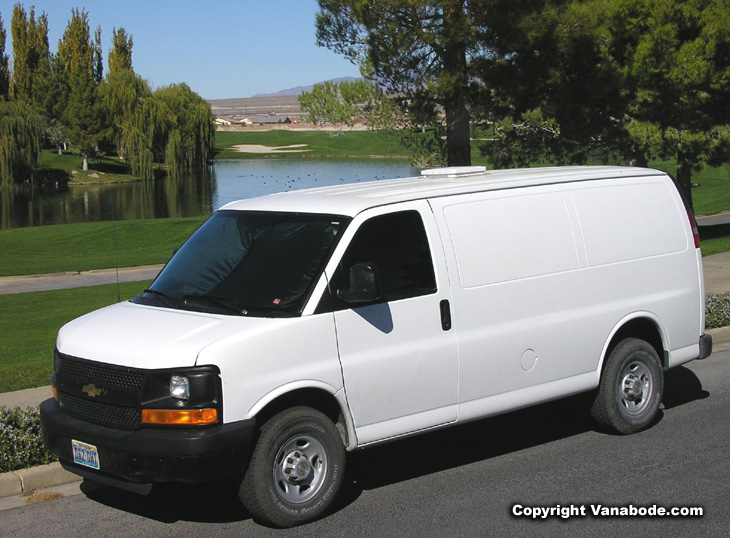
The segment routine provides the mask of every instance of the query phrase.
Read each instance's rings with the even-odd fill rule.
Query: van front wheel
[[[592,415],[600,425],[616,433],[627,434],[636,432],[650,425],[656,416],[661,402],[663,390],[663,376],[660,362],[656,350],[644,340],[633,338],[627,338],[619,343],[609,355],[601,377],[598,393],[592,407]]]
[[[326,511],[336,496],[341,485],[345,466],[344,446],[332,421],[323,413],[307,407],[296,407],[284,411],[274,416],[264,424],[239,490],[239,496],[242,503],[253,516],[278,527],[290,527],[316,519]]]

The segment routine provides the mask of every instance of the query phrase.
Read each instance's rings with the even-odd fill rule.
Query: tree
[[[116,148],[117,154],[120,158],[126,158],[125,144],[124,135],[129,129],[129,125],[135,116],[136,111],[143,99],[151,97],[152,93],[145,81],[130,69],[116,71],[111,69],[109,73],[97,90],[97,97],[106,115],[105,123],[109,129],[108,138]]]
[[[147,83],[140,77],[134,73],[132,66],[132,54],[133,40],[122,27],[113,31],[112,47],[108,56],[108,63],[109,71],[107,77],[98,88],[98,97],[103,106],[106,117],[106,123],[110,132],[108,136],[112,141],[120,158],[125,158],[127,143],[125,139],[125,133],[130,133],[130,124],[142,99],[150,97],[152,93]],[[140,164],[140,168],[145,170],[144,176],[152,176],[152,164],[146,165],[146,159]],[[140,155],[137,150],[134,155]]]
[[[498,166],[522,166],[544,159],[563,164],[587,163],[590,159],[610,159],[625,151],[626,134],[623,130],[623,118],[626,101],[620,74],[605,53],[605,36],[600,27],[607,3],[602,0],[553,0],[542,3],[524,1],[490,0],[491,9],[486,13],[495,29],[489,43],[493,53],[476,59],[474,70],[480,80],[490,82],[482,89],[479,102],[488,108],[487,116],[494,121],[494,140],[489,145],[492,161]]]
[[[493,160],[500,165],[522,164],[542,158],[568,163],[583,163],[591,159],[644,165],[655,156],[677,160],[677,180],[691,202],[691,172],[706,163],[726,162],[730,155],[730,13],[725,0],[695,0],[687,3],[670,0],[570,0],[541,3],[496,1],[511,6],[512,10],[497,9],[492,12],[504,16],[493,23],[511,29],[491,43],[494,53],[490,58],[482,57],[477,72],[491,83],[489,99],[493,109],[501,111],[504,119],[495,125],[495,141],[489,149]]]
[[[9,56],[5,53],[6,41],[6,34],[1,14],[0,17],[0,101],[6,101],[9,97],[10,72],[9,63]]]
[[[103,79],[103,62],[101,42],[101,27],[97,27],[94,34],[94,40],[92,48],[92,74],[94,85],[98,86]]]
[[[114,27],[113,34],[113,45],[108,56],[108,65],[110,74],[115,74],[124,71],[132,71],[132,55],[133,41],[132,36],[127,34],[123,27],[118,30]]]
[[[154,179],[153,162],[165,162],[170,177],[178,177],[182,172],[206,165],[213,151],[215,131],[212,113],[209,104],[184,84],[174,84],[156,90],[151,96],[140,98],[129,121],[124,124],[123,145],[132,173],[144,179]]]
[[[340,126],[340,133],[344,127],[352,127],[357,123],[376,125],[380,127],[392,122],[394,112],[389,105],[393,101],[384,97],[377,85],[370,81],[360,79],[352,82],[345,81],[340,83],[326,82],[314,86],[311,92],[303,92],[299,97],[299,102],[303,111],[307,112],[309,121],[315,124],[331,124]]]
[[[28,14],[19,3],[14,6],[11,24],[11,29],[13,40],[13,75],[11,81],[11,94],[14,99],[32,104],[38,107],[43,102],[42,81],[49,73],[49,54],[47,18],[45,13],[36,19],[33,7]]]
[[[215,129],[212,112],[209,104],[185,84],[173,84],[154,91],[154,96],[169,109],[173,116],[173,122],[166,137],[164,159],[170,173],[174,176],[181,171],[187,171],[207,164],[213,152],[215,143]]]
[[[320,11],[317,15],[316,24],[318,45],[327,47],[361,65],[364,73],[375,81],[390,95],[397,95],[406,107],[416,99],[422,104],[424,98],[444,109],[446,122],[447,160],[450,165],[469,165],[471,161],[469,125],[469,107],[470,57],[482,53],[476,40],[478,30],[474,24],[472,3],[465,0],[319,0]]]
[[[728,161],[730,154],[730,12],[726,0],[697,0],[690,2],[677,2],[669,0],[621,0],[610,6],[608,28],[612,37],[609,52],[625,77],[625,87],[632,89],[627,111],[629,132],[635,136],[645,130],[636,126],[648,126],[657,133],[645,151],[677,159],[677,180],[691,202],[691,174],[705,163],[717,164]]]
[[[63,81],[68,89],[68,99],[61,116],[67,137],[73,149],[84,157],[84,169],[87,169],[87,157],[96,152],[103,128],[101,114],[95,98],[95,91],[99,81],[101,65],[100,54],[100,30],[97,30],[94,41],[91,39],[87,12],[84,10],[72,9],[72,16],[58,45],[58,59],[62,71]]]
[[[34,170],[39,160],[43,131],[41,118],[29,104],[22,102],[0,102],[0,186],[7,187],[26,180],[32,180]]]

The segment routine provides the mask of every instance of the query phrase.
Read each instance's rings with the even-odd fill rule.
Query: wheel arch
[[[289,386],[281,387],[258,402],[251,411],[251,415],[255,418],[259,428],[277,413],[293,407],[302,406],[313,408],[325,414],[334,424],[346,449],[350,450],[357,445],[356,436],[352,419],[346,402],[344,398],[344,391],[333,392],[329,386],[293,384]]]
[[[601,357],[601,363],[599,371],[602,371],[608,358],[615,347],[623,340],[627,338],[637,338],[645,341],[651,345],[655,350],[660,359],[662,368],[666,370],[668,363],[666,336],[659,319],[654,315],[648,312],[637,312],[624,318],[617,323],[606,342]]]

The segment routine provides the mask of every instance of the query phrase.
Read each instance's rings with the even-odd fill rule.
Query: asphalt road
[[[0,512],[0,536],[58,536],[62,537],[109,536],[161,537],[168,536],[552,536],[724,536],[730,527],[730,457],[730,413],[730,345],[703,361],[696,361],[665,374],[665,397],[658,422],[648,430],[632,436],[612,436],[595,431],[587,411],[589,400],[584,395],[350,454],[344,497],[331,516],[291,531],[270,529],[252,521],[239,505],[233,489],[224,485],[160,487],[147,497],[83,483],[82,494]],[[661,507],[702,507],[702,517],[592,517],[592,505],[608,506]],[[538,520],[512,516],[513,505],[583,507],[587,516]]]

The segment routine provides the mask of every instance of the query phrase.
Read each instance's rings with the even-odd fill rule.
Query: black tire
[[[659,409],[663,392],[663,374],[660,361],[655,349],[645,341],[637,338],[627,338],[619,343],[610,354],[603,370],[598,392],[592,407],[592,415],[598,424],[615,433],[629,434],[642,430],[652,423]]]
[[[336,497],[341,486],[345,469],[345,453],[343,444],[334,424],[327,416],[316,410],[305,407],[295,407],[277,414],[264,424],[239,490],[239,499],[254,518],[278,527],[290,527],[316,519],[326,511]]]

